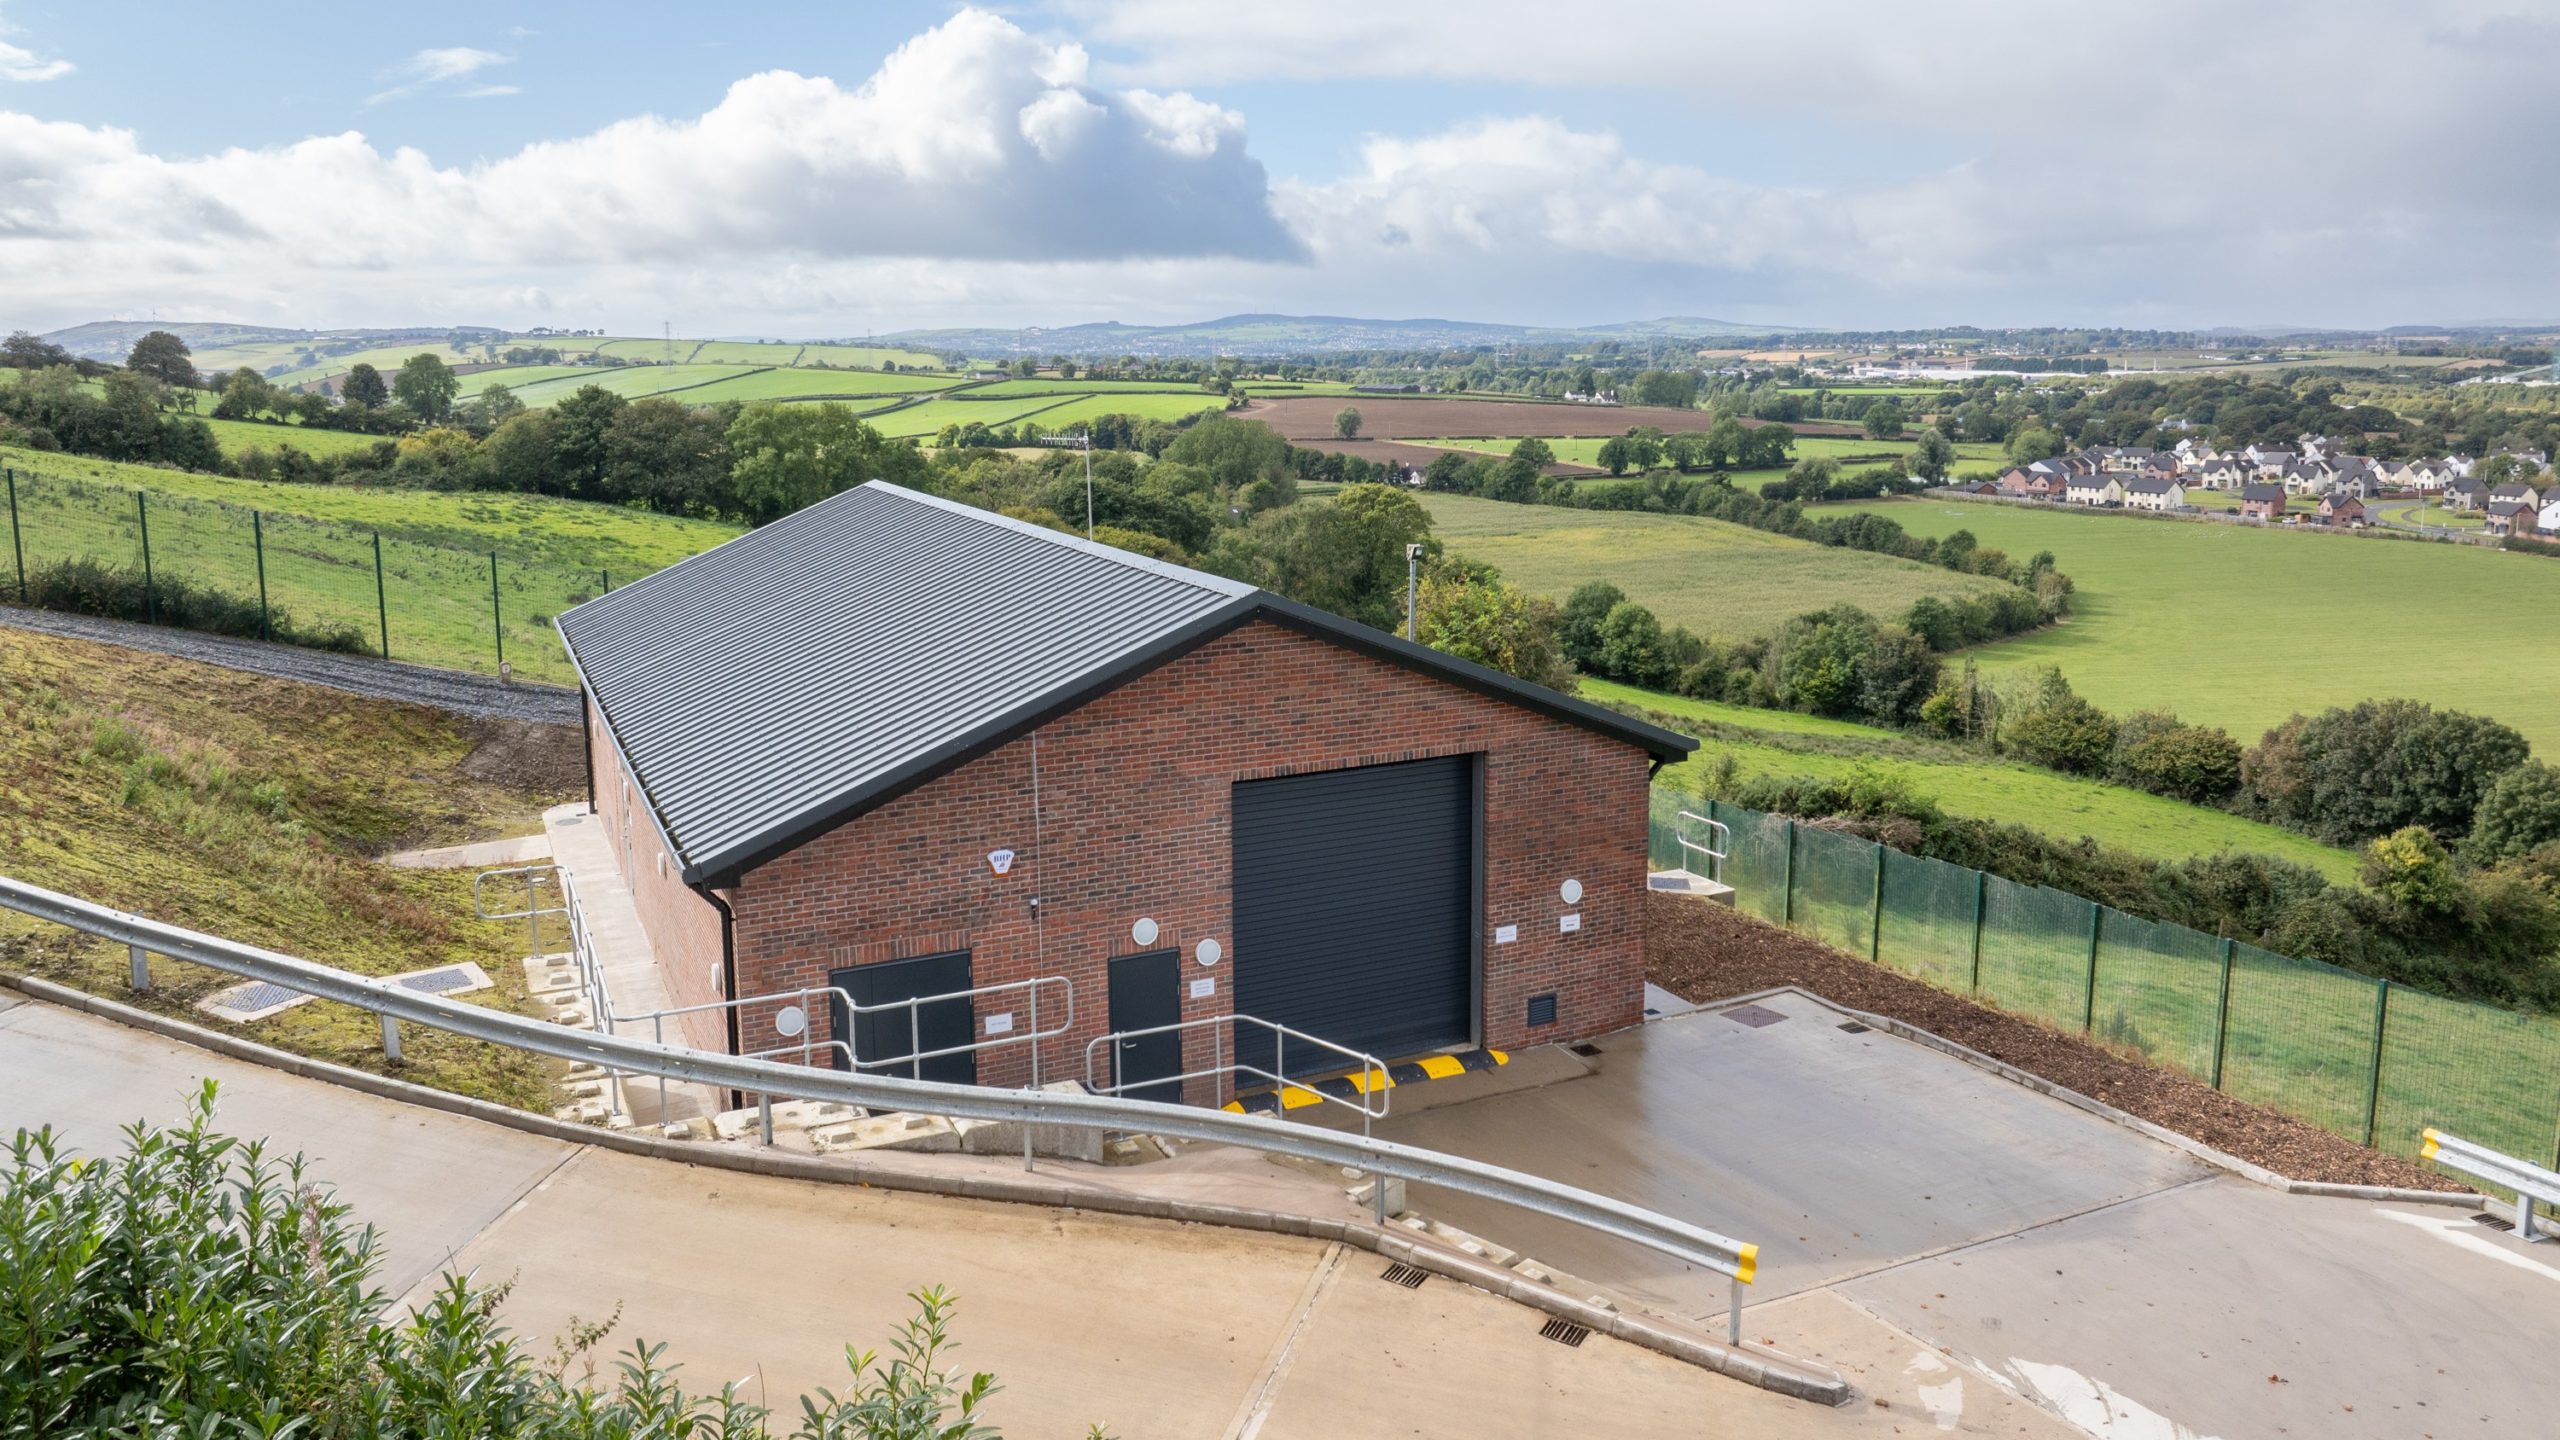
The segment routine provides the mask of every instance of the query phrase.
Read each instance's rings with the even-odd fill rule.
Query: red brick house
[[[1039,1025],[1052,1026],[1071,991],[1072,1031],[1041,1046],[1044,1078],[1082,1077],[1088,1042],[1109,1032],[1251,1014],[1393,1061],[1444,1050],[1584,1039],[1641,1018],[1648,777],[1694,741],[1246,586],[875,481],[571,610],[559,622],[586,694],[592,793],[678,1004],[709,1004],[835,986],[864,1007],[1052,976]],[[849,1040],[865,1065],[1029,1032],[1026,990],[921,1006],[853,1017],[823,993],[805,1007],[818,1041]],[[1213,1029],[1233,1029],[1225,1054],[1273,1063],[1259,1031],[1209,1025],[1120,1054],[1124,1083],[1211,1065]],[[784,1046],[778,1000],[711,1010],[689,1043],[743,1054]],[[891,1071],[1016,1085],[1028,1078],[1027,1048],[1009,1044]],[[1290,1073],[1342,1068],[1311,1049],[1287,1056]]]
[[[2242,488],[2240,513],[2246,518],[2264,521],[2281,519],[2285,515],[2288,493],[2283,485],[2253,481]]]

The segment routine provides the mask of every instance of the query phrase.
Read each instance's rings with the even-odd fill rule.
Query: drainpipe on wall
[[[588,809],[591,816],[596,813],[598,797],[594,763],[591,709],[591,699],[583,687],[580,691],[580,704],[582,743],[582,760],[585,772]]]
[[[738,996],[734,910],[709,884],[698,884],[690,887],[709,902],[721,916],[721,950],[722,999],[733,1000]],[[730,1055],[741,1054],[740,1017],[735,1006],[724,1006],[727,1045]],[[731,1090],[727,1109],[743,1109],[744,1101],[742,1092]]]

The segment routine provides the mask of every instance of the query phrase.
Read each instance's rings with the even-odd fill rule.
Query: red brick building
[[[1693,741],[1248,587],[875,482],[573,610],[560,622],[586,689],[594,798],[680,1005],[841,988],[865,1014],[822,994],[806,1007],[819,1041],[847,1040],[866,1065],[1030,1033],[1029,988],[897,1009],[895,1001],[1058,976],[1039,990],[1043,1078],[1082,1078],[1094,1036],[1236,1014],[1257,1016],[1384,1058],[1585,1038],[1640,1019],[1648,776]],[[1206,1025],[1112,1049],[1124,1083],[1210,1067],[1215,1051],[1297,1074],[1346,1068],[1309,1046],[1280,1059],[1257,1028]],[[775,1000],[708,1012],[691,1043],[746,1053],[785,1045]],[[1029,1047],[1008,1042],[892,1071],[1017,1085],[1029,1077]]]

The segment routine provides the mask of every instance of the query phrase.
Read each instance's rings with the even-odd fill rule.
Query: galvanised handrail
[[[1704,872],[1706,878],[1721,883],[1720,866],[1727,859],[1731,843],[1729,826],[1709,817],[1684,810],[1675,812],[1676,821],[1695,822],[1708,828],[1714,841],[1726,848],[1719,849],[1710,844],[1694,841],[1675,826],[1674,837],[1684,852],[1694,852],[1708,856],[1708,869]]]
[[[1217,1110],[1119,1098],[950,1084],[837,1071],[681,1049],[580,1030],[435,996],[257,947],[138,916],[0,876],[0,906],[129,946],[137,976],[147,985],[146,954],[159,954],[360,1008],[380,1016],[387,1053],[398,1054],[397,1025],[403,1020],[561,1060],[788,1098],[1070,1129],[1150,1133],[1207,1143],[1227,1144],[1429,1185],[1513,1206],[1643,1247],[1730,1278],[1734,1289],[1727,1336],[1740,1344],[1740,1286],[1756,1279],[1757,1246],[1618,1199],[1496,1165],[1388,1141]]]
[[[565,918],[569,929],[567,952],[595,1029],[611,1034],[617,1022],[615,1007],[571,872],[553,862],[480,871],[473,883],[474,914],[489,920],[526,919],[528,926],[528,959],[546,954],[541,945],[540,930],[542,916],[558,914]],[[519,911],[491,911],[486,903],[484,886],[490,879],[521,877],[525,885],[525,908]],[[607,1072],[610,1112],[618,1116],[626,1113],[623,1078],[619,1072]],[[546,877],[558,888],[560,904],[546,907],[537,903],[537,891]],[[660,1085],[661,1119],[665,1115],[666,1095],[663,1080]]]
[[[1263,1018],[1239,1012],[1156,1026],[1108,1033],[1089,1041],[1086,1050],[1086,1086],[1096,1093],[1118,1095],[1130,1088],[1233,1075],[1245,1075],[1275,1085],[1284,1097],[1289,1091],[1301,1091],[1322,1101],[1350,1108],[1363,1116],[1363,1136],[1368,1134],[1371,1121],[1386,1116],[1392,1087],[1387,1065],[1379,1058]],[[1132,1082],[1120,1078],[1116,1046],[1148,1035],[1179,1034],[1202,1028],[1211,1030],[1213,1049],[1210,1068]],[[1285,1067],[1285,1045],[1291,1038],[1358,1063],[1360,1099],[1357,1103],[1329,1095],[1302,1081],[1290,1078]],[[1225,1056],[1225,1039],[1230,1026],[1256,1026],[1271,1033],[1275,1044],[1274,1069],[1268,1070]],[[1107,1044],[1113,1045],[1112,1084],[1097,1081],[1096,1053]]]
[[[2535,1209],[2536,1201],[2560,1209],[2560,1174],[2487,1147],[2429,1128],[2422,1131],[2422,1157],[2473,1176],[2516,1192],[2516,1231],[2520,1239],[2530,1243],[2538,1238]]]

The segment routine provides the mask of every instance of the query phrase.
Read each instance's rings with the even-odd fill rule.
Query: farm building
[[[586,694],[591,790],[677,1004],[715,1005],[689,1043],[741,1053],[778,1048],[786,993],[837,987],[804,1007],[819,1043],[848,1040],[865,1064],[992,1042],[891,1073],[1016,1085],[1028,1079],[1028,1048],[999,1038],[1064,1028],[1040,1047],[1046,1078],[1084,1074],[1088,1043],[1106,1034],[1190,1022],[1195,1030],[1115,1046],[1123,1084],[1211,1068],[1213,1051],[1272,1067],[1270,1033],[1216,1019],[1252,1015],[1391,1061],[1445,1050],[1581,1039],[1641,1018],[1648,777],[1695,742],[1253,588],[874,481],[571,610],[559,622]],[[1029,987],[874,1014],[870,1006],[1042,980],[1036,1028]],[[1285,1058],[1291,1074],[1348,1068],[1304,1045]]]

